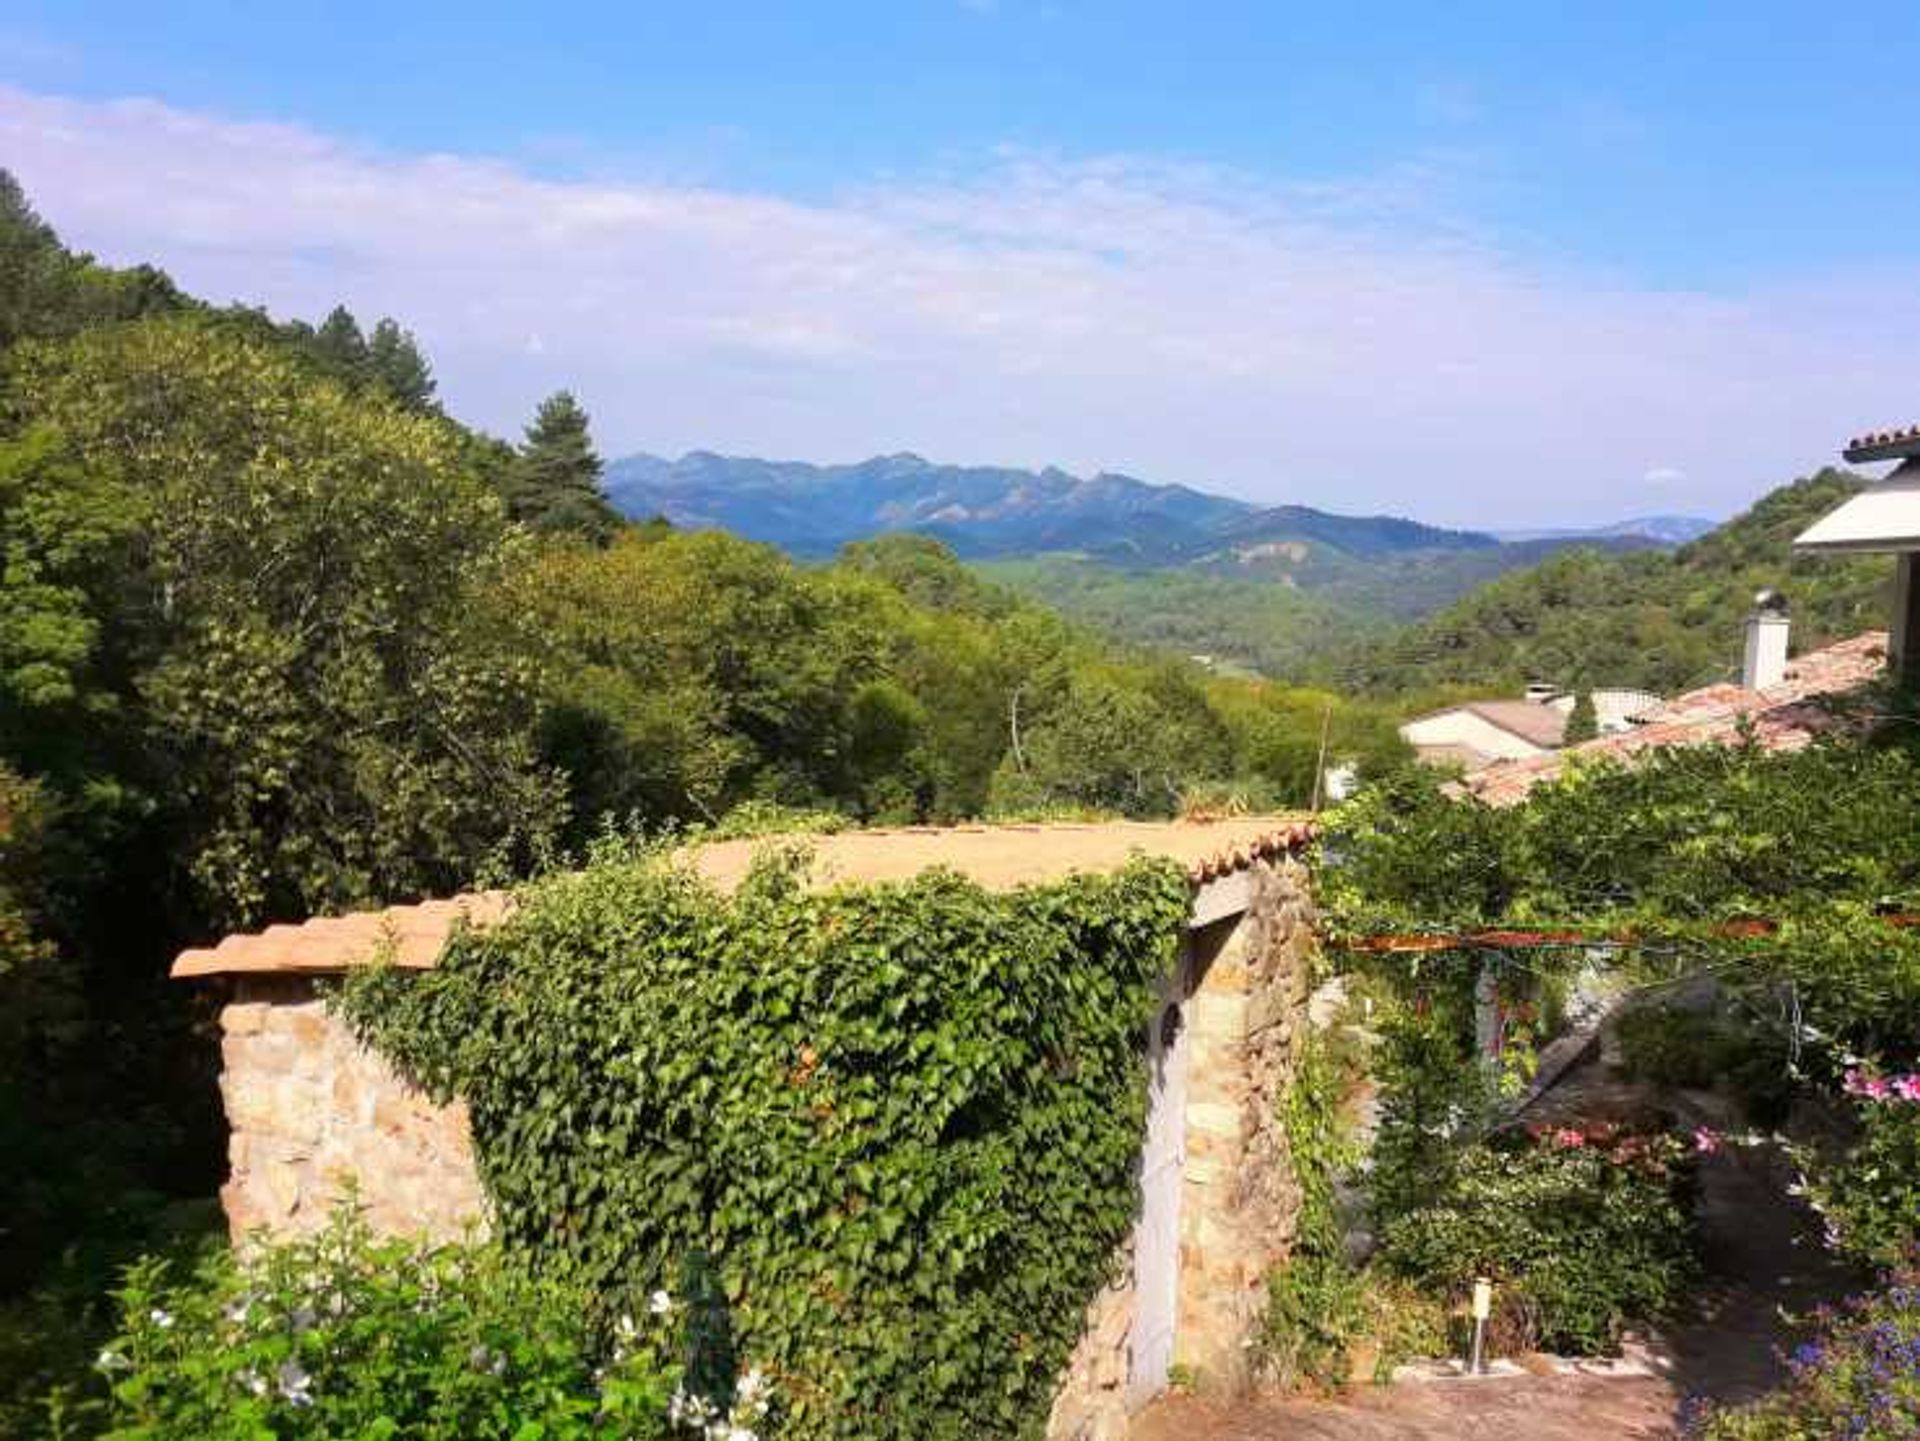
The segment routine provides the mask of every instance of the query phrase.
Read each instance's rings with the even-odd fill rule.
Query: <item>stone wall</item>
[[[1252,1381],[1249,1347],[1264,1308],[1266,1276],[1290,1251],[1300,1203],[1279,1121],[1279,1102],[1296,1071],[1296,1047],[1305,1033],[1316,938],[1307,871],[1291,860],[1251,868],[1246,911],[1191,933],[1184,965],[1190,989],[1184,1015],[1189,1029],[1175,1360],[1203,1390],[1238,1390]],[[1114,1441],[1126,1435],[1133,1292],[1130,1243],[1116,1259],[1114,1278],[1088,1306],[1082,1334],[1057,1394],[1046,1432],[1051,1441]]]
[[[1047,1441],[1119,1441],[1127,1435],[1128,1418],[1127,1393],[1134,1300],[1130,1241],[1116,1258],[1113,1277],[1088,1306],[1080,1338],[1053,1401],[1046,1432]]]
[[[1175,1362],[1207,1389],[1237,1389],[1250,1379],[1248,1345],[1261,1317],[1267,1273],[1290,1250],[1299,1204],[1278,1119],[1278,1101],[1294,1075],[1296,1045],[1304,1032],[1315,938],[1307,872],[1296,861],[1250,867],[1246,910],[1190,932],[1185,960],[1186,1090]],[[223,1096],[231,1130],[231,1174],[221,1196],[236,1239],[260,1228],[277,1237],[312,1232],[354,1183],[376,1232],[454,1238],[484,1225],[485,1201],[476,1171],[464,1106],[433,1104],[329,1014],[310,978],[243,975],[223,1012]],[[1047,1434],[1062,1441],[1108,1441],[1125,1435],[1134,1302],[1130,1245],[1115,1258],[1114,1278],[1089,1304],[1083,1332],[1056,1399]]]
[[[326,1009],[309,978],[275,976],[237,978],[232,1002],[222,1009],[222,1096],[230,1128],[230,1177],[221,1198],[236,1240],[261,1227],[274,1237],[309,1233],[323,1226],[335,1202],[354,1186],[376,1232],[454,1238],[484,1223],[484,1197],[476,1172],[464,1106],[437,1106],[361,1044]]]
[[[1279,1101],[1295,1075],[1298,1045],[1304,1037],[1316,941],[1307,871],[1295,860],[1251,869],[1249,909],[1239,921],[1195,934],[1198,985],[1190,1005],[1185,1155],[1175,1360],[1206,1389],[1240,1389],[1251,1380],[1249,1347],[1264,1309],[1267,1274],[1290,1253],[1300,1202],[1279,1117]]]

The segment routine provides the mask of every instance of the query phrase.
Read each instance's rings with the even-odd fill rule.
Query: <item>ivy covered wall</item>
[[[739,1355],[771,1371],[788,1403],[784,1435],[845,1438],[1038,1436],[1089,1299],[1109,1277],[1133,1218],[1146,1092],[1141,1043],[1158,980],[1175,964],[1191,897],[1184,874],[1167,862],[1139,861],[1117,873],[997,894],[938,871],[904,884],[813,891],[792,859],[767,863],[729,898],[651,856],[616,855],[536,887],[508,925],[458,936],[433,972],[363,971],[338,1000],[359,1033],[440,1098],[464,1101],[499,1235],[540,1270],[588,1282],[613,1307],[637,1304],[693,1253],[712,1257],[729,1302]]]

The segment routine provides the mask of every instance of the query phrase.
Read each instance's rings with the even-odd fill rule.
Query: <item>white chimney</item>
[[[1755,611],[1747,618],[1741,683],[1746,689],[1759,690],[1776,686],[1785,680],[1790,620],[1787,599],[1779,591],[1764,589],[1755,596]]]

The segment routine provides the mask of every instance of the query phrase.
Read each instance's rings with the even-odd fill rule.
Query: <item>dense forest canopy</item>
[[[1807,649],[1886,624],[1892,570],[1887,558],[1793,555],[1792,538],[1863,485],[1863,477],[1827,468],[1772,491],[1735,520],[1672,552],[1612,554],[1576,548],[1492,582],[1429,619],[1370,646],[1336,668],[1337,678],[1359,691],[1384,695],[1445,686],[1471,686],[1510,690],[1537,678],[1568,687],[1614,686],[1671,693],[1727,679],[1738,673],[1743,620],[1760,588],[1782,589],[1793,607],[1795,649]]]

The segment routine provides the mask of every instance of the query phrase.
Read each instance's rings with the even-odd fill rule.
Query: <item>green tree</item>
[[[367,348],[369,370],[373,377],[402,408],[416,414],[431,414],[437,411],[434,395],[436,387],[430,367],[411,332],[403,329],[392,319],[384,318],[376,324]]]
[[[311,350],[333,376],[350,386],[357,386],[365,382],[371,374],[371,358],[367,341],[356,318],[344,305],[336,305],[313,334]]]
[[[81,463],[57,431],[43,425],[0,443],[0,748],[39,772],[64,770],[62,758],[86,740],[96,721],[117,707],[111,659],[104,651],[102,628],[115,597],[108,577],[124,574],[141,516],[136,496],[99,470]]]
[[[516,464],[507,477],[506,499],[511,516],[538,530],[572,532],[596,541],[605,541],[618,524],[618,518],[601,489],[602,462],[591,444],[588,416],[571,393],[562,390],[543,401],[527,431]]]
[[[461,464],[447,427],[356,398],[280,351],[234,339],[197,322],[175,320],[93,331],[63,345],[22,348],[10,384],[27,414],[60,435],[73,456],[131,496],[143,525],[127,570],[95,581],[110,625],[123,635],[139,714],[133,739],[165,833],[158,850],[182,869],[203,924],[229,926],[458,885],[503,840],[539,834],[554,821],[554,792],[533,760],[532,668],[525,639],[482,623],[472,599],[508,561],[498,503]]]
[[[114,271],[64,249],[53,229],[36,213],[13,174],[0,167],[0,349],[23,338],[61,336],[94,325],[185,307],[188,303],[163,272],[149,266]]]
[[[1568,718],[1564,736],[1564,744],[1571,746],[1596,738],[1599,733],[1597,713],[1591,691],[1582,689],[1578,694]]]
[[[993,617],[1004,616],[1017,604],[1010,594],[986,582],[961,562],[950,548],[935,538],[914,534],[891,534],[843,546],[837,563],[842,570],[879,579],[916,604],[943,611]]]
[[[1007,755],[995,780],[993,799],[997,807],[1010,810],[1061,807],[1140,815],[1167,814],[1177,802],[1184,783],[1195,775],[1181,751],[1178,722],[1142,688],[1126,683],[1126,677],[1089,667],[1074,676],[1064,696],[1037,717],[1025,731],[1019,753]]]

